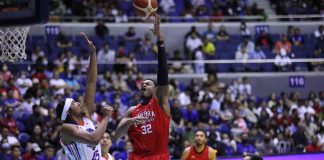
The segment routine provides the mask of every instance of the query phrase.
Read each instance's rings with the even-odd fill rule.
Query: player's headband
[[[64,121],[65,120],[67,116],[67,112],[69,109],[73,101],[73,99],[71,98],[66,98],[64,106],[61,117],[61,120]]]

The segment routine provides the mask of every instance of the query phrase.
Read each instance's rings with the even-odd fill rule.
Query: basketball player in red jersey
[[[160,30],[160,16],[156,14],[154,21],[154,28],[151,28],[153,34],[157,37],[158,53],[158,64],[157,83],[153,80],[148,79],[142,82],[140,94],[141,94],[141,102],[135,106],[129,108],[124,118],[120,122],[115,133],[114,139],[117,139],[123,136],[127,132],[133,147],[133,152],[129,156],[129,160],[169,160],[168,146],[170,117],[170,107],[168,101],[169,98],[168,93],[168,77],[167,58],[165,49],[163,36]]]
[[[182,155],[181,160],[216,160],[216,156],[217,150],[215,150],[207,145],[206,146],[207,140],[206,133],[202,131],[197,131],[195,135],[195,145],[193,146],[188,147],[184,150]]]

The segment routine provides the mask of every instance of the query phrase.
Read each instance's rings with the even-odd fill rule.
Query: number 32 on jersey
[[[147,125],[142,125],[141,128],[142,130],[142,134],[148,134],[152,133],[152,129],[151,124],[145,124]]]

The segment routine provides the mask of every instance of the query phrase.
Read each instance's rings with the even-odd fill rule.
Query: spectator
[[[0,78],[0,95],[1,97],[6,98],[7,96],[7,90],[6,85],[6,81],[4,81],[4,80]]]
[[[240,29],[241,35],[242,36],[245,38],[249,38],[251,34],[249,29],[247,27],[245,22],[243,20],[240,25]]]
[[[299,28],[295,28],[294,31],[294,32],[290,39],[291,43],[295,46],[299,46],[304,45],[304,39],[300,34],[300,30]]]
[[[255,113],[260,117],[262,112],[264,111],[268,116],[269,114],[269,117],[272,117],[273,115],[273,113],[270,108],[267,104],[267,103],[265,100],[261,102],[260,106],[256,109]]]
[[[321,146],[319,144],[318,139],[314,134],[311,139],[311,144],[307,145],[305,150],[307,151],[305,152],[318,152],[322,151],[321,148]]]
[[[304,126],[300,124],[299,126],[298,124],[298,128],[297,131],[292,135],[293,141],[294,139],[294,144],[296,148],[296,152],[301,152],[305,149],[304,148],[307,144],[307,139],[304,132],[305,131],[305,127]]]
[[[267,132],[264,136],[264,139],[260,142],[256,144],[256,148],[257,152],[262,154],[263,155],[270,155],[276,153],[276,146],[273,141],[271,135],[268,133]]]
[[[227,133],[223,133],[222,136],[222,143],[223,141],[226,145],[226,148],[230,148],[230,149],[234,151],[232,152],[236,152],[237,148],[237,144],[235,140],[233,139],[231,139]]]
[[[228,34],[224,25],[221,25],[219,29],[219,32],[217,34],[217,40],[222,41],[230,40],[229,39],[229,34]]]
[[[215,59],[215,54],[216,48],[213,42],[206,38],[205,38],[203,42],[202,49],[202,50],[206,56],[206,59],[212,60],[210,59]]]
[[[230,121],[234,119],[232,118],[234,118],[232,113],[230,109],[232,109],[229,107],[231,107],[229,102],[223,102],[221,106],[220,115],[219,113],[221,120],[221,121],[226,122],[232,122]]]
[[[278,71],[288,71],[289,69],[290,64],[291,66],[291,61],[290,57],[289,57],[287,52],[286,49],[282,48],[281,48],[279,52],[279,54],[278,52],[275,58],[275,64]]]
[[[126,13],[122,10],[119,10],[116,16],[115,17],[115,23],[127,23],[128,21],[128,17]]]
[[[206,58],[203,57],[205,57],[203,52],[202,50],[202,46],[199,46],[194,52],[195,59],[194,57],[194,59],[197,63],[194,64],[195,69],[195,73],[200,74],[206,73],[205,72],[205,64],[201,62]]]
[[[43,136],[42,130],[40,126],[41,125],[35,125],[33,128],[33,133],[32,131],[30,142],[38,144],[41,148],[44,148],[45,146],[45,140]]]
[[[309,142],[312,141],[312,136],[315,135],[318,129],[316,124],[313,122],[311,122],[312,117],[311,115],[313,114],[305,113],[306,116],[305,117],[304,131],[305,135]]]
[[[9,145],[7,140],[1,140],[0,153],[1,160],[3,159],[4,160],[11,160],[10,149],[10,143]]]
[[[179,96],[178,94],[178,99],[180,103],[181,106],[186,106],[190,104],[191,104],[190,94],[190,90],[188,89],[187,88],[184,92],[180,92]]]
[[[22,159],[25,160],[33,160],[33,159],[37,160],[39,157],[42,150],[37,143],[34,143],[30,144],[27,148],[27,152],[24,154]]]
[[[320,146],[322,146],[322,150],[324,150],[324,123],[322,122],[319,124],[321,125],[319,130],[316,136],[317,136],[318,140]]]
[[[60,78],[58,73],[55,73],[53,79],[51,79],[49,84],[50,86],[53,90],[55,95],[60,94],[62,94],[63,96],[64,92],[65,87],[66,89],[66,84],[64,80],[61,78]]]
[[[11,148],[10,147],[10,146],[19,145],[19,142],[17,138],[11,134],[10,133],[9,128],[6,126],[2,126],[1,131],[0,137],[0,141],[2,141],[6,140],[9,145],[10,145],[7,149]]]
[[[282,34],[281,36],[281,40],[277,41],[275,45],[275,49],[274,49],[276,54],[278,55],[279,54],[284,54],[282,53],[289,54],[291,53],[292,46],[290,42],[289,43],[288,38],[286,34]]]
[[[266,55],[264,53],[260,48],[259,46],[255,46],[255,49],[253,51],[249,52],[249,59],[266,59]]]
[[[0,72],[0,78],[5,81],[7,81],[13,77],[12,73],[8,70],[8,68],[7,64],[3,64],[2,66],[2,70]]]
[[[242,45],[237,51],[235,54],[235,59],[238,60],[248,60],[249,58],[248,52],[246,46],[244,46]]]
[[[19,130],[18,130],[15,118],[13,116],[14,108],[11,106],[7,106],[6,109],[6,115],[2,118],[0,120],[2,126],[4,126],[8,127],[8,128],[11,133],[12,134],[17,136],[19,134]]]
[[[41,46],[36,46],[36,48],[35,46],[32,54],[32,58],[31,56],[32,60],[32,61],[36,61],[41,58],[44,58],[45,57],[45,53],[44,52],[40,47]],[[44,66],[47,62],[45,61],[43,61]]]
[[[238,49],[238,50],[243,46],[245,46],[247,50],[247,52],[251,52],[254,51],[255,47],[254,42],[252,41],[248,38],[244,38],[243,42],[239,44]]]
[[[187,41],[188,37],[192,35],[192,33],[194,33],[199,37],[201,37],[195,26],[191,26],[190,30],[185,34],[185,43]]]
[[[175,11],[175,4],[174,0],[161,0],[159,6],[160,6],[162,10],[165,15],[169,15],[171,12]]]
[[[135,28],[133,27],[129,27],[127,31],[124,36],[124,39],[127,41],[133,41],[137,39],[135,31]]]
[[[12,146],[11,149],[11,159],[14,160],[21,160],[22,158],[20,147],[19,145],[14,145],[16,146]]]
[[[203,37],[213,43],[216,42],[216,37],[217,35],[215,31],[213,31],[213,27],[212,23],[208,23],[207,29],[208,30],[203,33]]]
[[[33,133],[34,126],[37,125],[42,124],[43,120],[44,122],[44,117],[41,113],[41,107],[38,105],[34,105],[33,108],[33,113],[28,117],[26,125],[27,132],[31,134],[32,133]]]
[[[294,26],[290,25],[288,26],[287,27],[287,32],[286,33],[288,38],[290,38],[294,35],[295,31],[295,30]]]
[[[319,38],[321,35],[324,36],[324,25],[320,25],[318,28],[318,30],[315,30],[314,34],[315,38]]]
[[[192,58],[191,56],[197,48],[203,44],[202,41],[195,32],[192,32],[191,34],[186,41],[186,46],[189,52],[189,55],[186,56],[190,59]]]
[[[256,150],[253,145],[249,144],[248,141],[248,134],[244,133],[241,136],[241,142],[237,144],[237,153],[238,155],[242,155],[244,152],[253,153],[253,155],[256,151]]]
[[[199,120],[199,115],[196,108],[194,108],[193,104],[188,104],[187,107],[187,109],[182,111],[182,115],[185,121],[190,123],[194,126],[196,126],[198,124]]]
[[[36,159],[39,160],[57,160],[57,158],[55,156],[55,151],[54,147],[50,144],[49,144],[45,146],[45,150],[43,154],[42,154]]]
[[[72,47],[72,43],[65,34],[66,33],[61,32],[57,35],[56,42],[57,47],[65,49],[63,48],[70,48]]]
[[[286,130],[285,128],[284,135],[280,134],[278,136],[278,143],[276,144],[277,148],[277,153],[281,154],[285,154],[292,153],[294,150],[294,142],[291,136],[291,133],[288,128]]]
[[[97,60],[99,64],[112,63],[116,62],[115,61],[115,50],[111,49],[108,43],[105,43],[102,49],[100,49],[98,53]]]
[[[261,46],[265,48],[272,48],[273,46],[273,42],[270,36],[266,31],[262,31],[260,35],[257,37],[256,44],[257,46]]]
[[[181,73],[183,69],[183,66],[181,62],[174,62],[169,68],[171,71],[171,73]],[[183,60],[183,59],[180,54],[180,51],[179,50],[175,50],[173,54],[173,57],[169,60],[175,61],[179,61]]]
[[[32,81],[28,76],[27,78],[27,73],[24,71],[22,71],[20,77],[18,77],[18,80],[17,78],[16,83],[20,93],[22,94],[20,95],[25,95],[26,92],[28,88],[32,87]]]
[[[106,36],[109,35],[109,31],[104,22],[102,19],[100,19],[95,27],[95,34],[102,39]]]
[[[184,122],[181,114],[181,108],[179,100],[177,100],[177,99],[173,101],[173,105],[171,106],[172,108],[171,112],[172,116],[172,119],[179,128],[184,126]]]

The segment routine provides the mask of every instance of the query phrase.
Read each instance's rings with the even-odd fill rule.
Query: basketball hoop
[[[27,58],[25,51],[26,46],[25,46],[27,35],[29,31],[30,26],[13,26],[15,27],[10,27],[0,28],[0,61],[5,62],[3,61],[16,62]]]

